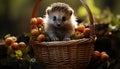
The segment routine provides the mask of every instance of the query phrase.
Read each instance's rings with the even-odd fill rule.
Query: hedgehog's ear
[[[69,15],[71,16],[74,12],[71,8],[69,11]]]
[[[49,15],[51,11],[51,7],[48,7],[46,10],[46,14],[48,14]]]

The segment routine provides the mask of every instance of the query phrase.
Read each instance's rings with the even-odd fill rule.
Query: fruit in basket
[[[84,32],[85,28],[85,26],[84,25],[80,25],[75,29],[81,32]]]
[[[90,28],[85,28],[83,33],[85,36],[89,36],[90,34]]]
[[[37,25],[42,25],[43,27],[44,22],[42,17],[37,17]]]
[[[35,36],[38,35],[39,35],[40,31],[41,30],[35,29],[31,29],[31,35]]]
[[[101,61],[107,61],[109,59],[109,55],[105,52],[101,52]]]
[[[37,23],[37,19],[35,18],[31,18],[30,23],[32,25],[36,25]]]
[[[31,18],[30,23],[32,25],[43,25],[44,22],[42,17],[38,17],[36,18]]]
[[[84,37],[84,34],[82,32],[76,31],[75,31],[75,36],[76,38],[80,38]]]
[[[37,39],[40,43],[41,42],[45,40],[45,35],[44,34],[39,34],[41,35],[38,35]]]
[[[87,28],[83,25],[79,25],[75,30],[75,37],[78,38],[88,37],[89,36],[91,31],[90,28]]]

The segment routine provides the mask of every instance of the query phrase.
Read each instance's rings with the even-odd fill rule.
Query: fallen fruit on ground
[[[93,54],[93,58],[95,59],[99,59],[101,55],[102,54],[98,51],[94,51]]]
[[[101,61],[107,61],[109,59],[109,55],[105,52],[101,52]]]

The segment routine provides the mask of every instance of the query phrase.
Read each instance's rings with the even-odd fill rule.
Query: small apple
[[[75,36],[76,38],[80,38],[84,37],[84,34],[78,31],[75,31]]]
[[[81,32],[84,32],[85,28],[85,26],[84,25],[80,25],[75,29]]]
[[[105,51],[101,52],[101,61],[107,61],[109,59],[109,55],[105,52],[103,52]]]
[[[12,37],[9,37],[5,39],[5,44],[9,46],[13,43],[14,43],[14,41]]]
[[[37,18],[31,18],[30,23],[32,25],[37,25]]]
[[[89,36],[90,34],[90,28],[85,28],[84,32],[83,32],[85,36]]]
[[[20,42],[19,45],[20,50],[24,50],[26,47],[26,46],[25,42]]]
[[[11,48],[14,50],[18,50],[19,48],[18,44],[19,45],[17,42],[15,42],[11,44]]]
[[[99,59],[101,55],[102,54],[98,51],[94,51],[93,54],[93,58],[95,59]]]
[[[38,35],[39,35],[40,31],[37,29],[31,29],[31,35],[35,36]]]
[[[37,25],[42,25],[43,27],[44,21],[42,17],[41,17],[37,17]]]
[[[37,39],[40,43],[41,42],[45,40],[45,35],[44,34],[39,34],[41,35],[38,35]]]

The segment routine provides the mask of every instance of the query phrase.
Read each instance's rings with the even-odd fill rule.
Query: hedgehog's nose
[[[61,26],[59,22],[57,25],[59,28]]]
[[[56,25],[59,26],[60,26],[60,24]]]

